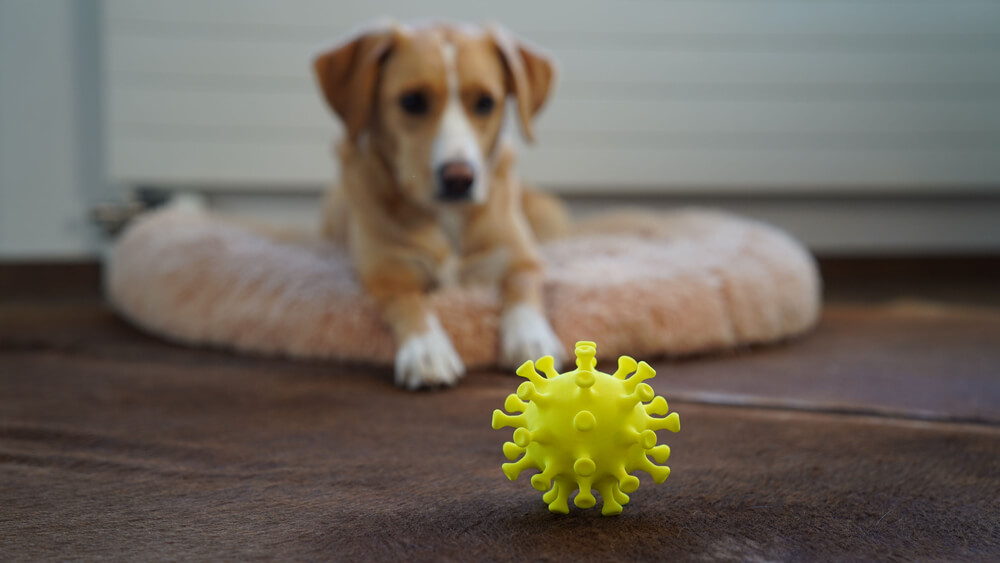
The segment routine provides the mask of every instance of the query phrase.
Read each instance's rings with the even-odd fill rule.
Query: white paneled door
[[[680,193],[838,192],[933,193],[956,189],[990,191],[1000,186],[1000,2],[964,0],[691,0],[461,1],[457,0],[340,2],[327,0],[106,0],[103,5],[110,171],[122,183],[210,189],[234,186],[267,190],[288,185],[318,189],[336,175],[329,149],[340,128],[321,103],[310,74],[310,59],[319,47],[366,21],[389,16],[402,20],[427,17],[502,22],[515,32],[550,51],[560,62],[560,83],[538,126],[539,145],[523,151],[522,170],[531,180],[564,193]]]

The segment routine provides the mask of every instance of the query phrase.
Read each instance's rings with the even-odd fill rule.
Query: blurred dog
[[[514,152],[502,129],[508,95],[516,100],[517,116],[524,138],[533,140],[532,121],[547,100],[555,80],[552,61],[498,27],[430,23],[410,26],[389,23],[352,36],[315,57],[314,70],[325,100],[344,123],[346,137],[337,145],[342,175],[339,186],[330,191],[324,204],[324,231],[327,236],[347,241],[365,290],[375,299],[396,340],[395,382],[410,389],[454,384],[466,370],[451,341],[425,300],[426,293],[449,284],[482,281],[499,284],[503,303],[500,357],[509,367],[550,354],[559,366],[566,352],[544,316],[542,265],[534,241],[559,236],[568,226],[566,213],[559,201],[523,186],[514,172]]]

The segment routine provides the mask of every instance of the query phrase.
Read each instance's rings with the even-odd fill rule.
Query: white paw
[[[413,390],[423,387],[454,385],[464,374],[465,367],[447,335],[436,317],[431,317],[428,321],[429,328],[426,332],[410,337],[400,345],[395,358],[395,381],[398,386]]]
[[[565,350],[546,318],[533,307],[526,304],[518,304],[506,310],[501,320],[501,363],[507,367],[516,367],[528,360],[536,361],[541,357],[549,355],[553,357],[555,369],[559,370],[565,358]]]

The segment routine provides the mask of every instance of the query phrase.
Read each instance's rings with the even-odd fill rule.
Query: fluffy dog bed
[[[806,331],[816,322],[820,303],[818,274],[812,256],[790,236],[768,225],[705,209],[660,213],[621,212],[580,223],[571,237],[545,245],[548,314],[559,337],[569,346],[579,340],[595,340],[606,359],[625,353],[645,358],[666,355],[685,355],[778,341]],[[395,346],[370,300],[361,291],[346,250],[337,245],[304,236],[283,236],[236,224],[205,212],[170,208],[147,215],[132,225],[112,250],[106,268],[107,295],[121,314],[147,331],[184,344],[218,346],[260,354],[278,354],[303,358],[326,358],[392,364]],[[498,301],[494,288],[472,287],[434,293],[430,300],[467,367],[492,365],[497,359]]]

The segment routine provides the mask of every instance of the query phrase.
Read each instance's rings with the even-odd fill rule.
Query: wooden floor
[[[498,372],[471,373],[456,390],[413,394],[394,389],[388,369],[246,357],[168,345],[131,329],[94,298],[94,287],[67,288],[57,279],[0,270],[0,430],[0,560],[71,559],[153,559],[602,560],[615,559],[780,560],[1000,560],[1000,309],[995,308],[995,286],[965,277],[966,286],[890,287],[835,273],[822,323],[814,333],[795,342],[716,357],[654,362],[660,374],[652,383],[682,417],[680,434],[659,433],[672,449],[670,478],[660,486],[645,477],[621,517],[573,508],[569,516],[551,515],[526,477],[509,483],[499,469],[510,430],[493,431],[490,414],[518,384],[517,378]],[[73,283],[91,283],[85,270]]]

